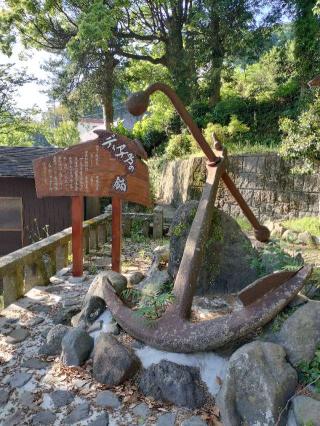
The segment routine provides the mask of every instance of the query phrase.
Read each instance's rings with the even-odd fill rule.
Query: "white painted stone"
[[[197,367],[200,369],[200,375],[202,379],[206,384],[210,393],[215,397],[220,390],[220,386],[217,379],[218,376],[223,381],[226,371],[228,360],[212,352],[187,354],[175,353],[161,351],[145,345],[142,349],[135,349],[135,353],[139,358],[144,368],[148,368],[152,364],[156,364],[163,360],[167,360],[182,365]]]

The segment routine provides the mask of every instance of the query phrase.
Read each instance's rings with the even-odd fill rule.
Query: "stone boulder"
[[[299,395],[295,397],[292,401],[292,411],[293,417],[296,422],[297,426],[304,426],[309,425],[316,426],[320,426],[320,401],[314,399],[306,396]]]
[[[113,287],[117,294],[117,295],[121,295],[122,291],[127,288],[127,278],[119,273],[112,271],[105,271],[98,274],[93,281],[90,286],[84,300],[84,304],[88,302],[90,297],[97,296],[104,299],[103,294],[103,290],[107,283],[110,283]]]
[[[93,348],[94,344],[94,340],[88,333],[81,329],[73,328],[67,333],[65,335],[62,340],[62,352],[61,356],[63,364],[70,366],[79,366],[88,359]]]
[[[198,368],[180,365],[163,359],[159,364],[153,364],[142,373],[139,383],[139,390],[145,395],[161,401],[173,403],[178,406],[184,406],[192,409],[201,407],[206,402],[207,396],[206,387],[201,380]]]
[[[243,346],[239,349],[231,356],[228,367],[226,376],[221,389],[217,397],[217,403],[220,409],[223,424],[230,426],[237,426],[241,424],[256,425],[273,426],[277,423],[280,412],[294,393],[297,385],[297,373],[290,364],[285,361],[286,354],[284,350],[281,346],[272,343],[262,342],[253,342]],[[287,414],[285,411],[278,426],[282,426],[286,425]]]
[[[292,365],[297,366],[300,362],[305,361],[310,362],[314,356],[317,348],[320,344],[320,302],[312,300],[296,310],[289,318],[284,321],[279,332],[271,334],[268,334],[264,340],[267,340],[282,345],[285,349],[289,360]]]
[[[158,270],[158,269],[153,271],[151,275],[142,280],[142,281],[135,287],[141,291],[142,297],[154,296],[158,294],[162,291],[164,285],[170,281],[170,277],[167,271],[165,270]]]
[[[133,376],[137,371],[139,367],[139,360],[132,351],[122,344],[112,335],[102,332],[99,336],[95,344],[93,355],[93,377],[99,382],[111,386],[117,386]]]
[[[71,327],[65,325],[59,324],[49,330],[49,331],[46,338],[46,343],[40,347],[39,354],[42,355],[51,356],[58,355],[61,353],[62,347],[61,348],[62,340],[63,338],[68,331],[72,329]]]
[[[256,270],[252,265],[252,260],[257,258],[257,251],[253,248],[251,243],[247,236],[243,233],[236,221],[222,211],[215,208],[210,229],[207,236],[201,271],[198,278],[197,294],[202,295],[207,293],[222,294],[234,292],[238,292],[252,282],[257,279],[258,275]],[[198,205],[197,201],[192,200],[179,207],[176,212],[170,230],[170,255],[168,271],[171,276],[175,279],[182,257],[186,242]]]
[[[84,305],[81,311],[71,319],[72,326],[77,327],[86,328],[92,324],[93,324],[96,319],[103,313],[106,308],[106,304],[104,300],[97,296],[89,296],[85,298]]]

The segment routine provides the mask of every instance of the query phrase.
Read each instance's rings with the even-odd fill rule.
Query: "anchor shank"
[[[211,223],[213,215],[213,210],[217,193],[220,178],[224,168],[223,159],[220,163],[212,167],[207,167],[208,170],[206,183],[204,187],[201,199],[186,242],[185,248],[178,272],[175,280],[174,289],[176,313],[178,317],[185,318],[189,317],[192,303],[193,296],[195,291],[204,251],[208,233]]]

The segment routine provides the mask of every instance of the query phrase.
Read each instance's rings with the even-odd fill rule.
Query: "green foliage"
[[[284,310],[275,317],[271,324],[271,328],[274,333],[279,332],[284,322],[296,311],[298,307],[286,307]]]
[[[169,139],[168,143],[165,149],[165,153],[166,157],[168,160],[172,160],[178,157],[183,157],[192,153],[192,140],[191,142],[192,137],[188,134],[184,133],[177,135],[172,135]]]
[[[144,221],[141,219],[133,219],[131,223],[131,239],[133,242],[140,243],[145,241],[146,239],[147,238],[143,235],[142,230]]]
[[[313,359],[309,362],[305,361],[301,362],[298,367],[299,381],[305,385],[307,385],[311,383],[315,386],[315,390],[320,394],[320,348],[318,348]]]
[[[150,296],[143,296],[143,297],[137,306],[137,314],[144,317],[149,320],[155,320],[160,318],[167,306],[174,301],[174,296],[171,289],[170,291],[166,291],[159,294],[154,295]]]
[[[80,135],[74,122],[70,120],[68,121],[64,121],[59,123],[58,127],[52,129],[52,139],[51,141],[53,145],[63,148],[79,143],[80,139]]]
[[[239,216],[235,218],[242,231],[246,232],[250,232],[252,229],[252,227],[250,223],[245,217]]]
[[[292,256],[288,253],[283,250],[277,242],[269,242],[259,251],[258,256],[252,260],[251,265],[253,267],[257,270],[258,275],[261,277],[271,272],[270,269],[275,270],[283,270],[294,271],[300,268],[303,264],[303,260],[298,256]]]
[[[301,165],[296,166],[291,170],[295,173],[313,173],[313,161],[320,161],[320,97],[317,96],[314,102],[310,104],[307,110],[301,113],[296,120],[286,118],[280,119],[280,128],[283,133],[282,143],[281,145],[280,154],[284,157],[288,159],[301,161]]]
[[[301,232],[308,231],[312,235],[320,237],[320,221],[319,217],[305,217],[301,218],[298,218],[292,219],[282,222],[282,223],[285,227],[293,230],[297,232]]]

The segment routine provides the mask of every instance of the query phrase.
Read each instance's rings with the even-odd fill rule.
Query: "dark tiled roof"
[[[52,154],[61,150],[62,149],[51,147],[16,147],[0,146],[0,177],[20,177],[33,178],[33,166],[32,162],[34,159]]]

